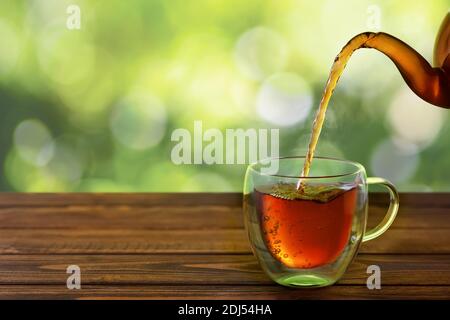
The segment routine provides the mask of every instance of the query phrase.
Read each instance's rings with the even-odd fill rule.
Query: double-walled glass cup
[[[271,279],[282,285],[294,287],[317,287],[331,285],[340,279],[355,256],[361,243],[376,238],[386,231],[394,220],[398,210],[399,202],[398,194],[394,186],[383,178],[367,177],[364,167],[360,163],[336,159],[315,157],[308,178],[298,177],[304,162],[304,157],[289,157],[262,161],[249,166],[246,173],[244,189],[244,211],[246,228],[253,252],[263,269]],[[368,207],[368,187],[371,183],[385,186],[390,194],[390,204],[386,215],[379,225],[370,230],[366,230]],[[274,160],[278,169],[276,174],[267,173],[267,168],[273,165]],[[299,187],[307,192],[299,192]]]

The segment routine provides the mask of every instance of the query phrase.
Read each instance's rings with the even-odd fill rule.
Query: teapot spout
[[[403,78],[412,91],[424,100],[439,107],[450,108],[450,56],[448,53],[444,60],[440,55],[437,61],[442,61],[441,65],[437,67],[432,67],[429,62],[411,47],[402,41],[386,33],[376,33],[369,36],[363,47],[375,49],[383,53],[391,59],[397,67]],[[446,19],[448,21],[448,14]]]
[[[449,59],[450,53],[450,13],[447,14],[443,21],[441,25],[436,39],[433,53],[434,55],[434,66],[443,68],[446,72],[450,72],[450,57]]]

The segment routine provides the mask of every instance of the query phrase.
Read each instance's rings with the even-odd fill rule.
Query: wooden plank
[[[1,230],[0,235],[0,254],[80,254],[84,253],[97,254],[159,253],[249,253],[250,249],[243,229],[229,230],[155,230],[66,230],[30,230]]]
[[[196,205],[184,206],[171,204],[163,205],[150,205],[145,207],[125,205],[109,206],[99,204],[95,205],[73,205],[65,207],[56,206],[6,207],[0,207],[0,229],[103,229],[142,229],[146,230],[209,229],[224,229],[243,228],[243,215],[241,206],[217,205]],[[415,208],[402,206],[392,228],[429,228],[450,229],[450,208]],[[380,222],[387,211],[387,205],[370,205],[368,225],[373,226]]]
[[[76,205],[93,206],[97,205],[110,206],[123,206],[121,205],[134,206],[165,205],[172,204],[182,206],[215,205],[242,206],[242,195],[239,193],[0,193],[0,207],[18,207],[39,206],[44,207],[57,206],[66,207]]]
[[[363,244],[359,255],[339,283],[332,287],[316,290],[293,290],[274,285],[263,273],[252,255],[242,223],[241,194],[0,194],[0,298],[108,298],[197,299],[330,299],[360,298],[427,299],[450,299],[450,194],[401,194],[401,209],[392,229],[378,239]],[[374,226],[386,211],[387,197],[382,194],[371,194],[369,224]],[[82,291],[66,290],[66,266],[75,263],[82,268]],[[367,265],[378,264],[382,271],[382,290],[368,290],[365,286]]]
[[[323,299],[395,299],[450,299],[450,286],[386,286],[378,290],[369,290],[364,286],[333,286],[313,290],[295,289],[272,285],[236,286],[237,285],[227,286],[222,285],[216,286],[195,286],[191,285],[169,286],[147,286],[143,285],[129,286],[98,286],[82,285],[81,290],[69,290],[63,285],[0,285],[0,299],[161,299],[171,299],[175,300],[190,299],[204,299],[209,300],[218,299],[249,300],[291,299],[300,300]]]
[[[269,285],[273,283],[263,272],[253,255],[160,255],[56,255],[52,256],[32,255],[6,255],[0,256],[0,284],[23,284],[32,285],[45,284],[60,285],[65,283],[67,279],[66,268],[70,265],[78,265],[81,269],[83,285],[140,285],[149,284],[158,285],[166,284],[193,285],[254,285],[258,284]],[[360,254],[337,285],[365,285],[368,277],[366,270],[369,265],[378,265],[381,270],[382,285],[446,285],[450,283],[450,255],[370,255]]]
[[[250,253],[250,248],[245,231],[241,229],[219,230],[63,230],[27,229],[29,230],[1,230],[0,235],[0,254],[132,254],[140,253],[144,254],[161,253]],[[406,254],[450,254],[450,233],[448,229],[391,229],[377,239],[364,243],[361,248],[361,252],[365,253]]]
[[[450,210],[450,192],[431,192],[427,193],[421,192],[399,192],[400,200],[400,205],[404,207],[423,208],[446,208]],[[389,202],[389,197],[387,193],[381,192],[369,192],[369,203],[372,205],[376,205],[385,204]]]
[[[390,228],[408,228],[415,229],[420,228],[429,229],[433,229],[437,228],[442,229],[450,229],[450,209],[444,208],[426,208],[420,207],[416,208],[410,207],[403,207],[401,206],[394,222]],[[387,211],[387,205],[372,205],[369,207],[368,218],[368,227],[376,226],[380,222],[381,222]]]
[[[363,243],[359,252],[366,253],[376,253],[399,254],[450,254],[450,233],[448,229],[412,229],[395,229],[389,230],[378,238],[367,242]]]
[[[164,205],[171,204],[188,206],[211,205],[241,206],[242,202],[242,193],[0,193],[0,207],[53,206],[60,206],[65,207],[75,205],[102,205],[109,206],[122,205],[135,206]],[[401,205],[406,207],[422,207],[429,208],[433,207],[450,208],[450,193],[443,192],[439,193],[400,193]],[[387,203],[387,195],[384,193],[373,192],[369,194],[371,204],[383,204]]]
[[[207,229],[223,229],[244,228],[242,207],[205,205],[201,206],[155,206],[143,207],[121,206],[108,206],[96,205],[91,206],[49,207],[34,207],[0,208],[0,229],[85,229],[144,229],[148,230]]]
[[[367,267],[371,265],[376,265],[380,267],[381,273],[381,280],[382,286],[389,285],[450,285],[450,255],[388,255],[366,254],[358,254],[357,256],[344,275],[339,284],[365,285],[369,274],[367,274]]]

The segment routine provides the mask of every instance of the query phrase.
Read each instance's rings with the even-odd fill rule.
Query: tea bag
[[[269,192],[272,196],[287,200],[306,200],[317,201],[323,203],[325,203],[334,199],[351,188],[340,184],[304,184],[302,190],[298,190],[294,184],[279,183],[273,186]]]

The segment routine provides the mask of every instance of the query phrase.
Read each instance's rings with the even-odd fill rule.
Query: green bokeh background
[[[448,0],[420,1],[383,1],[349,0],[345,1],[167,0],[70,0],[1,0],[0,8],[0,191],[144,191],[157,192],[180,191],[241,191],[245,165],[174,165],[169,157],[172,147],[171,134],[177,127],[192,130],[194,120],[202,120],[204,129],[214,128],[280,128],[280,155],[305,154],[311,124],[333,59],[340,49],[352,36],[367,30],[388,32],[404,40],[431,61],[434,39],[439,26],[449,7]],[[330,103],[327,119],[318,148],[318,154],[349,159],[363,163],[370,175],[380,175],[392,180],[402,191],[450,191],[450,125],[448,111],[427,104],[412,94],[391,62],[380,54],[371,50],[360,50],[353,56]],[[81,8],[81,30],[66,29],[67,8],[72,3]],[[289,125],[267,119],[291,108],[306,116],[299,117],[286,111],[286,118],[295,122]]]

